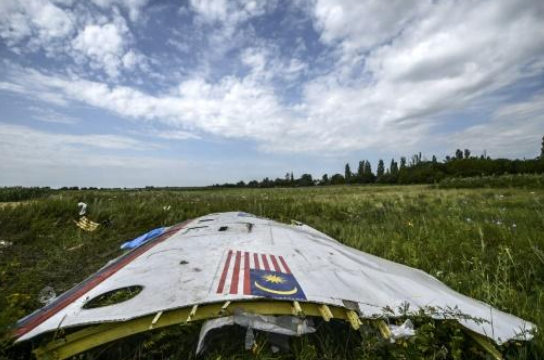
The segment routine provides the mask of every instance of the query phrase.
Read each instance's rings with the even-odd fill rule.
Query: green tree
[[[396,175],[398,172],[398,166],[397,162],[393,159],[392,158],[390,165],[390,172],[392,175]]]
[[[404,156],[400,158],[400,169],[402,169],[406,168],[406,162],[407,164],[406,156],[405,158]]]
[[[364,173],[368,175],[372,175],[372,171],[370,162],[369,161],[365,161],[364,169]]]
[[[357,178],[357,182],[360,183],[370,183],[374,182],[375,178],[374,173],[373,175],[371,165],[369,161],[363,161],[362,164],[362,175],[358,176]]]
[[[377,177],[380,178],[384,175],[385,169],[384,163],[382,159],[380,159],[378,163],[377,170]]]
[[[544,160],[544,135],[542,139],[541,150],[540,159],[543,160]]]
[[[347,182],[351,179],[352,175],[352,174],[349,163],[346,163],[345,168],[345,175],[344,177],[346,182]]]
[[[334,185],[344,184],[345,182],[345,181],[344,177],[340,174],[334,174],[331,178],[331,184]]]
[[[364,174],[365,168],[364,170],[365,162],[366,161],[359,161],[359,163],[357,173],[358,177],[362,177]]]
[[[303,174],[299,180],[298,178],[298,181],[299,185],[304,187],[313,186],[314,184],[313,179],[311,174]]]
[[[463,159],[463,151],[461,149],[457,149],[455,153],[455,158],[458,159]]]
[[[421,161],[421,153],[417,154],[412,155],[411,166],[418,165]]]
[[[327,174],[324,174],[322,177],[322,179],[320,185],[329,185],[330,183],[330,181]]]
[[[471,151],[469,149],[465,149],[464,152],[464,157],[465,159],[469,159],[471,155]]]

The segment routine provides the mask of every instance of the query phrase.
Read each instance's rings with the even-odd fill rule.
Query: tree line
[[[236,183],[217,184],[212,186],[217,187],[259,188],[321,186],[351,184],[426,184],[439,182],[447,178],[485,176],[495,176],[509,174],[544,174],[544,138],[543,136],[540,156],[534,159],[511,159],[501,158],[493,159],[485,153],[474,157],[469,149],[457,149],[453,155],[447,156],[441,162],[433,155],[430,160],[422,157],[421,152],[410,157],[400,157],[399,161],[392,159],[387,164],[380,158],[374,173],[370,162],[366,160],[359,161],[357,168],[352,170],[350,163],[346,163],[343,174],[339,173],[330,175],[325,173],[320,179],[313,178],[311,174],[302,174],[299,178],[295,178],[293,172],[286,173],[284,177],[273,179],[265,178],[261,181],[253,180],[248,182],[240,181]]]

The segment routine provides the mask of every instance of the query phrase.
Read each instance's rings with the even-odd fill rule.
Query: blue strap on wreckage
[[[166,227],[161,227],[152,230],[130,241],[125,242],[121,245],[121,249],[132,249],[136,248],[149,241],[163,234],[168,228]]]

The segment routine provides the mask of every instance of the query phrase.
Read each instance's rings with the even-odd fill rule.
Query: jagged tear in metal
[[[231,212],[204,216],[169,228],[161,235],[109,263],[95,274],[39,310],[18,322],[14,332],[17,341],[28,340],[45,333],[73,327],[87,328],[37,350],[37,355],[45,358],[54,352],[56,358],[64,358],[93,347],[131,334],[186,321],[231,316],[236,308],[265,315],[321,316],[326,320],[337,318],[349,321],[356,329],[361,318],[372,319],[395,317],[422,310],[436,319],[455,319],[472,333],[480,334],[499,344],[511,340],[529,340],[536,329],[533,324],[456,292],[425,272],[392,262],[351,248],[308,226],[298,223],[288,225],[240,212]],[[111,305],[86,309],[85,304],[103,294],[122,288],[141,286],[143,290],[133,298]]]

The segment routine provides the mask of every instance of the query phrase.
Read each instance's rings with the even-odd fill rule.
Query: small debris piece
[[[0,240],[0,249],[9,247],[13,245],[13,243],[8,241],[2,240]]]
[[[69,251],[73,251],[78,249],[82,247],[83,247],[84,244],[82,243],[79,244],[74,246],[67,249],[65,250]]]
[[[78,227],[85,231],[92,232],[96,230],[100,224],[97,223],[92,221],[83,215],[78,221],[74,221]]]
[[[397,339],[400,339],[413,336],[415,335],[415,332],[413,324],[410,319],[407,319],[403,324],[399,326],[395,325],[389,325],[389,326],[391,333],[391,338],[393,341]]]
[[[55,291],[53,287],[49,286],[46,286],[39,292],[38,297],[38,301],[46,306],[50,304],[55,300],[57,296]]]
[[[254,347],[255,343],[255,338],[254,333],[251,327],[248,327],[246,332],[245,339],[245,348],[246,350],[250,350]]]
[[[79,214],[80,216],[84,216],[86,214],[87,204],[83,202],[79,202],[78,204],[79,210]]]

